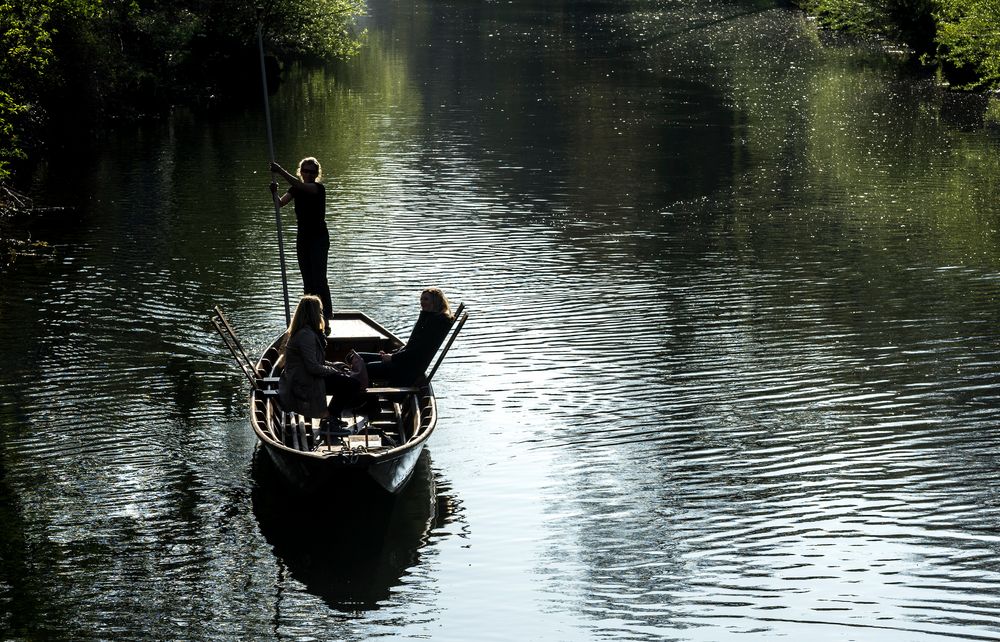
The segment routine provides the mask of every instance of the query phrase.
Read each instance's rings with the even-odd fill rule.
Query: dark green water
[[[39,203],[74,207],[35,222],[32,235],[54,244],[51,260],[21,260],[0,283],[0,639],[414,639],[459,640],[990,639],[1000,636],[1000,495],[995,488],[1000,456],[1000,133],[983,122],[987,98],[945,94],[903,68],[895,53],[823,37],[799,14],[766,2],[439,2],[373,1],[367,46],[358,60],[321,69],[291,69],[271,103],[277,155],[286,166],[309,154],[324,162],[332,236],[330,275],[335,306],[360,308],[404,335],[416,317],[419,289],[437,284],[473,315],[435,380],[442,417],[413,483],[395,503],[332,489],[328,500],[307,507],[274,489],[247,422],[246,385],[208,323],[211,306],[221,303],[252,353],[279,333],[284,319],[261,108],[255,104],[118,131],[84,155],[54,154],[36,179]]]

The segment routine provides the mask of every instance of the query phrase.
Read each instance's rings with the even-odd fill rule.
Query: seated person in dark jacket
[[[344,426],[340,418],[341,410],[359,401],[363,385],[363,361],[356,357],[352,369],[361,375],[361,379],[325,360],[326,339],[324,333],[324,320],[322,304],[318,296],[306,295],[300,300],[286,334],[286,340],[277,364],[283,368],[279,381],[279,400],[286,411],[296,412],[310,418],[322,418],[321,428],[338,430]],[[332,395],[332,400],[327,404],[326,395]]]
[[[359,353],[366,363],[369,377],[373,380],[386,382],[394,386],[412,386],[425,371],[452,326],[453,317],[447,299],[439,288],[428,288],[423,291],[420,298],[421,312],[406,344],[391,353]]]

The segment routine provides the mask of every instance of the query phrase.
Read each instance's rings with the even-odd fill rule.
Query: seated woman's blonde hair
[[[440,288],[433,287],[423,290],[422,294],[426,294],[430,296],[432,310],[443,314],[451,320],[452,316],[449,303],[444,293]]]
[[[299,331],[302,327],[309,327],[314,329],[322,335],[325,329],[325,323],[323,313],[323,307],[320,298],[314,295],[304,295],[298,303],[287,332],[289,338]]]

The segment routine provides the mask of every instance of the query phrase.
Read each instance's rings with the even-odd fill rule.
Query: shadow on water
[[[6,468],[3,460],[0,458],[0,522],[3,526],[0,530],[0,582],[13,588],[12,596],[24,596],[32,594],[24,588],[30,583],[31,574],[27,573],[27,545],[24,530],[24,521],[16,493],[8,485]],[[0,614],[0,628],[11,634],[25,631],[29,627],[32,617],[37,611],[33,599],[13,599],[10,604],[19,607],[9,609],[8,614]]]
[[[259,447],[255,454],[252,473],[255,481],[252,497],[253,510],[263,535],[290,576],[304,585],[305,589],[335,609],[346,612],[376,609],[389,598],[393,588],[402,584],[407,571],[419,562],[421,550],[428,542],[432,531],[448,522],[455,506],[454,502],[440,495],[427,452],[421,454],[410,482],[397,496],[390,496],[373,485],[347,489],[333,489],[329,496],[295,496],[288,492],[270,458]]]

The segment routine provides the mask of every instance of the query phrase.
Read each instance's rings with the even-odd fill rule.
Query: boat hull
[[[287,484],[302,493],[316,493],[342,486],[374,483],[389,493],[398,493],[411,478],[418,459],[424,447],[423,443],[417,444],[392,457],[383,457],[373,461],[342,461],[306,457],[299,453],[276,447],[272,440],[261,439],[261,444]]]
[[[279,371],[275,366],[283,336],[279,336],[264,352],[256,365],[256,374],[262,383],[251,392],[251,424],[262,446],[287,484],[300,493],[314,493],[351,484],[374,484],[390,493],[398,493],[409,481],[420,455],[436,425],[436,402],[431,384],[424,383],[404,392],[387,390],[372,395],[363,408],[352,410],[349,424],[363,427],[363,434],[340,439],[322,436],[318,421],[282,412],[276,393]],[[371,352],[388,351],[402,344],[399,339],[359,311],[341,311],[334,317],[333,334],[327,343],[327,361],[342,361],[348,351]]]

